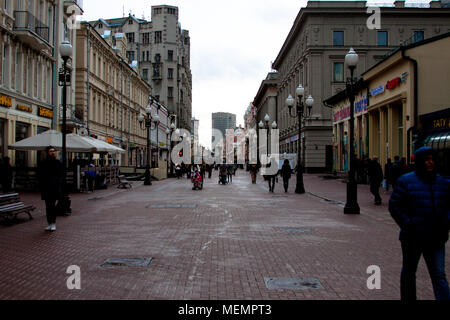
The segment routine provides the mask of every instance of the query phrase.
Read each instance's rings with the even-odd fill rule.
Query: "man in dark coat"
[[[48,226],[45,230],[48,231],[56,231],[56,214],[57,216],[56,202],[62,199],[63,192],[62,188],[63,182],[63,170],[62,163],[56,159],[56,152],[54,148],[50,146],[46,148],[47,158],[40,163],[38,169],[38,177],[41,194],[41,199],[45,201]]]
[[[13,176],[13,169],[11,165],[10,164],[10,158],[8,157],[4,157],[3,160],[3,164],[1,165],[0,176],[1,181],[0,181],[4,193],[7,193],[11,191]]]
[[[288,159],[285,159],[282,167],[280,171],[283,180],[283,184],[285,192],[287,193],[289,184],[289,180],[291,177],[292,170]]]
[[[402,166],[400,161],[400,157],[398,155],[394,157],[394,163],[392,164],[391,177],[393,187],[395,185],[398,178],[403,174],[402,171]]]
[[[392,162],[390,157],[389,159],[388,157],[387,162],[385,165],[385,180],[386,185],[385,187],[387,193],[389,190],[389,185],[392,184]]]
[[[382,201],[381,197],[379,193],[379,189],[383,179],[383,172],[381,166],[378,162],[378,159],[375,155],[369,164],[369,171],[368,171],[370,182],[370,191],[375,197],[375,205],[381,205]]]
[[[421,255],[423,254],[431,279],[436,300],[450,300],[450,292],[445,273],[445,245],[447,241],[450,227],[450,181],[435,172],[436,152],[428,147],[422,147],[415,152],[415,171],[401,176],[397,181],[389,202],[389,210],[391,215],[400,228],[400,238],[403,257],[403,264],[400,283],[402,300],[416,300],[416,272]]]

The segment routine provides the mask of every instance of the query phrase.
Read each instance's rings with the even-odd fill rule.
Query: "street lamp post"
[[[360,214],[360,210],[359,206],[357,202],[357,186],[355,178],[355,163],[354,140],[354,104],[355,100],[354,85],[355,82],[353,77],[354,71],[358,62],[358,56],[354,50],[351,47],[345,58],[345,62],[350,70],[350,77],[347,81],[346,85],[347,95],[349,96],[350,104],[350,137],[349,141],[350,161],[350,166],[348,174],[347,189],[347,201],[344,208],[344,214]]]
[[[150,134],[152,127],[152,123],[154,123],[157,130],[159,121],[159,116],[156,114],[153,118],[151,115],[151,109],[152,99],[146,109],[146,117],[142,114],[140,114],[138,118],[140,125],[142,129],[147,129],[147,159],[145,175],[144,181],[144,185],[152,185],[150,171],[150,163],[151,147]]]
[[[292,113],[292,108],[295,104],[295,100],[290,94],[286,100],[286,104],[289,109],[289,115],[293,118],[298,118],[298,137],[297,160],[297,177],[295,193],[304,195],[305,191],[303,179],[303,167],[301,157],[301,138],[302,124],[304,112],[304,107],[303,98],[305,91],[301,84],[297,87],[296,92],[297,99],[296,110],[297,112]],[[310,94],[305,102],[308,108],[307,112],[307,116],[309,116],[311,112],[312,107],[314,103],[314,100]],[[303,163],[305,160],[303,158]]]
[[[174,122],[171,122],[170,126],[166,129],[166,133],[168,136],[168,147],[169,145],[168,152],[169,153],[168,158],[169,162],[168,163],[169,168],[168,166],[169,175],[172,176],[173,176],[173,168],[171,156],[172,146],[172,135],[176,128],[176,126]]]
[[[67,66],[67,62],[69,58],[71,58],[73,51],[72,45],[65,39],[60,45],[59,49],[61,57],[63,60],[63,68],[59,72],[59,85],[63,87],[62,98],[63,115],[62,134],[62,151],[63,173],[62,171],[63,179],[63,186],[62,184],[63,192],[63,206],[64,210],[63,215],[70,215],[71,211],[70,205],[71,203],[67,188],[67,177],[67,159],[66,138],[67,130],[66,125],[67,125],[66,121],[67,115],[66,116],[67,100],[67,85],[70,85],[71,81],[71,73]]]

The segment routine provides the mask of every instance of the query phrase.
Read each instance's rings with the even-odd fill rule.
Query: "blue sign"
[[[384,92],[385,91],[385,87],[382,85],[372,90],[371,91],[371,96],[373,97]]]

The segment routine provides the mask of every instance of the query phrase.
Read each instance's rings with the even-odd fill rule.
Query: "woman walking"
[[[289,185],[289,180],[291,177],[292,170],[288,159],[285,159],[283,165],[281,169],[281,175],[283,179],[283,185],[286,193],[287,193]]]

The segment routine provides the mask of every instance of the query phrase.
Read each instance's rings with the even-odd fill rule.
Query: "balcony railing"
[[[83,119],[83,112],[81,109],[77,109],[74,105],[67,104],[66,109],[66,120],[68,124],[84,124]],[[59,118],[61,123],[62,123],[63,117],[63,107],[61,104],[59,107]]]
[[[40,38],[48,43],[49,41],[49,27],[43,23],[32,14],[27,11],[14,11],[14,19],[15,17],[14,28],[16,30],[26,30],[31,32],[36,35]]]
[[[64,0],[64,4],[65,6],[73,4],[76,4],[82,11],[83,9],[83,0]]]

